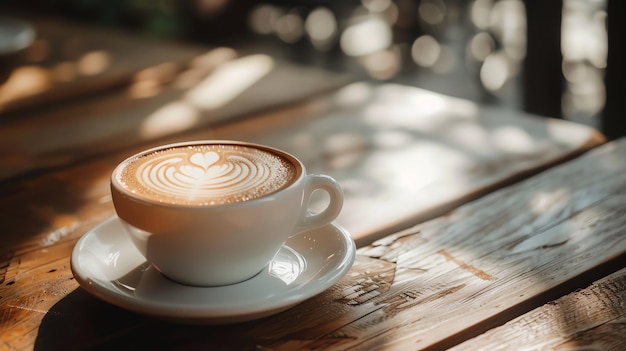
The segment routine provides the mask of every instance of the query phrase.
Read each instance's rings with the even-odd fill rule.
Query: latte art
[[[119,179],[123,186],[135,194],[147,199],[166,203],[196,205],[212,205],[242,202],[273,193],[291,184],[297,175],[295,165],[285,158],[265,150],[237,145],[220,144],[212,145],[208,144],[165,149],[141,156],[131,161],[119,175]]]

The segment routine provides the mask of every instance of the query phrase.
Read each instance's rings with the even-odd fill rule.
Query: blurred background
[[[520,0],[283,0],[109,0],[5,1],[4,7],[15,11],[59,17],[93,25],[128,29],[144,35],[206,45],[227,45],[243,52],[261,52],[292,62],[350,74],[360,80],[401,83],[475,101],[573,121],[598,128],[610,138],[626,135],[620,106],[623,71],[623,44],[615,39],[621,28],[623,2],[611,0],[524,1]]]

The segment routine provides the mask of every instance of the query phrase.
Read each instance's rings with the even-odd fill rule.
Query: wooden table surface
[[[605,143],[603,137],[592,129],[562,121],[496,109],[410,87],[385,84],[351,83],[344,76],[328,81],[332,74],[300,67],[279,65],[279,79],[269,80],[256,89],[248,85],[239,92],[237,106],[215,105],[200,112],[194,122],[177,129],[176,125],[150,133],[141,128],[147,115],[182,100],[172,78],[157,94],[139,100],[128,96],[128,85],[30,109],[15,104],[0,125],[1,146],[0,221],[4,229],[0,235],[0,350],[168,349],[257,350],[402,350],[435,349],[474,350],[514,349],[581,350],[626,350],[626,177],[626,139]],[[338,222],[349,230],[359,247],[354,265],[340,281],[318,295],[276,315],[244,323],[218,326],[193,326],[157,320],[111,305],[87,293],[75,280],[70,269],[70,255],[78,239],[114,214],[109,191],[109,174],[118,162],[138,150],[167,142],[208,138],[231,138],[261,142],[283,148],[302,158],[310,171],[329,173],[337,178],[346,190],[346,205]],[[203,104],[211,99],[194,100],[194,88],[222,73],[218,66],[203,73],[203,79],[185,88],[185,100]],[[272,97],[290,82],[314,82],[290,96]],[[182,59],[181,67],[192,67],[195,54]],[[172,122],[163,116],[153,128]],[[209,52],[214,49],[191,48],[190,52]],[[229,65],[234,72],[246,67]],[[221,65],[238,60],[232,56]]]

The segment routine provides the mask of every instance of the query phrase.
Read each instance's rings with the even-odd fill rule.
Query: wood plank
[[[623,211],[626,200],[626,179],[620,175],[626,170],[626,138],[617,143],[606,145],[566,164],[551,169],[518,184],[502,189],[461,207],[449,214],[379,241],[372,246],[360,249],[359,254],[395,264],[392,284],[377,284],[379,280],[370,279],[375,289],[357,289],[365,298],[352,304],[352,308],[347,314],[350,321],[327,333],[320,332],[315,339],[299,339],[299,331],[290,331],[288,340],[277,338],[262,345],[271,349],[288,349],[297,342],[302,349],[313,349],[322,344],[361,350],[376,349],[395,350],[441,348],[459,342],[468,331],[490,325],[496,320],[506,321],[523,312],[528,302],[541,297],[555,288],[609,262],[623,265],[626,249],[623,233],[626,227],[626,220]]]
[[[384,299],[374,299],[372,303],[381,307],[356,322],[357,327],[351,329],[360,349],[382,344],[388,349],[423,348],[449,346],[470,329],[479,328],[481,323],[491,324],[494,320],[507,320],[524,310],[527,303],[590,270],[607,263],[623,266],[626,244],[623,238],[626,222],[623,212],[626,196],[626,180],[621,176],[626,168],[626,139],[610,144],[518,184],[495,192],[456,210],[448,215],[381,241],[370,247],[360,250],[361,254],[397,262],[394,282]],[[392,329],[388,313],[379,313],[387,307],[394,297],[402,301],[394,310]],[[424,271],[419,276],[414,273],[415,269]]]
[[[626,269],[623,269],[600,280],[585,288],[550,302],[501,326],[450,349],[450,351],[469,350],[510,350],[514,349],[535,350],[626,350],[626,289]]]
[[[3,283],[0,287],[0,326],[5,334],[14,336],[5,342],[8,347],[23,348],[33,344],[115,347],[122,345],[137,346],[137,342],[176,349],[205,346],[217,349],[256,349],[297,350],[332,348],[366,350],[384,348],[390,350],[433,348],[460,342],[468,329],[479,330],[495,319],[505,321],[521,315],[528,301],[539,299],[553,289],[615,259],[624,257],[626,246],[623,236],[626,225],[626,179],[622,176],[626,170],[626,138],[595,149],[576,159],[512,186],[507,187],[462,206],[446,215],[385,238],[361,249],[355,266],[343,280],[325,292],[281,314],[249,323],[211,328],[173,325],[148,319],[104,304],[76,289],[69,270],[69,250],[79,236],[112,212],[110,198],[106,194],[106,170],[114,164],[113,158],[94,162],[24,183],[5,192],[0,200],[0,219],[9,230],[0,239],[3,259]],[[122,321],[118,324],[102,324],[104,315]]]
[[[351,232],[359,245],[369,244],[372,240],[438,216],[461,204],[499,187],[579,154],[603,142],[605,138],[592,128],[560,120],[519,113],[511,110],[490,107],[412,87],[394,84],[376,85],[356,82],[320,100],[307,111],[266,115],[214,130],[209,137],[253,141],[287,150],[302,159],[309,171],[331,175],[340,181],[346,194],[344,209],[337,221]]]
[[[100,92],[115,87],[132,83],[135,74],[152,67],[167,65],[169,70],[174,71],[182,70],[195,58],[206,52],[207,48],[142,36],[136,33],[108,28],[77,24],[63,19],[36,17],[30,15],[12,14],[34,25],[37,36],[35,42],[20,57],[20,61],[6,81],[0,83],[0,121],[23,117],[20,111],[48,105]]]
[[[481,105],[412,87],[390,84],[379,85],[355,83],[312,100],[263,113],[256,113],[253,118],[232,120],[237,116],[306,95],[307,88],[290,88],[303,76],[321,78],[325,75],[282,65],[277,71],[222,108],[205,112],[189,124],[181,122],[182,114],[174,112],[172,120],[159,120],[171,107],[175,112],[186,94],[170,87],[152,99],[128,100],[121,94],[52,111],[35,119],[0,128],[0,175],[10,176],[26,170],[56,167],[128,147],[126,157],[142,148],[177,141],[195,139],[236,139],[257,142],[285,149],[302,159],[310,172],[330,174],[340,181],[346,194],[345,206],[337,222],[349,230],[359,245],[369,244],[375,239],[435,217],[485,193],[569,158],[603,142],[604,138],[595,129],[565,121],[540,117]],[[281,86],[292,91],[293,95],[275,94],[281,90],[267,87]],[[321,89],[324,84],[311,84]]]
[[[188,67],[180,72],[165,64],[143,71],[134,83],[122,89],[79,100],[70,104],[51,107],[43,110],[21,115],[19,119],[0,124],[0,180],[12,179],[24,174],[43,171],[88,159],[98,155],[152,142],[209,126],[215,126],[262,111],[301,101],[347,84],[350,80],[348,76],[277,61],[269,56],[257,54],[241,56],[232,48],[222,48],[208,49],[194,60]]]

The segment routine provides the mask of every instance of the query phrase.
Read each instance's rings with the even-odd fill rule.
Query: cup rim
[[[268,201],[277,194],[290,190],[297,186],[304,177],[306,173],[305,165],[295,156],[283,150],[262,144],[234,140],[209,139],[205,140],[197,140],[185,141],[161,145],[140,151],[126,158],[116,166],[111,174],[110,181],[111,186],[117,191],[129,200],[136,202],[145,204],[171,208],[180,208],[205,210],[211,208],[217,208],[221,209],[231,207],[244,206],[255,203]],[[264,150],[281,155],[291,161],[296,167],[298,172],[294,180],[287,186],[278,190],[250,200],[239,202],[212,205],[188,204],[177,204],[168,202],[164,202],[138,196],[130,191],[119,183],[117,175],[131,162],[135,159],[156,151],[184,146],[205,145],[217,145],[215,144],[230,145],[241,145]]]

